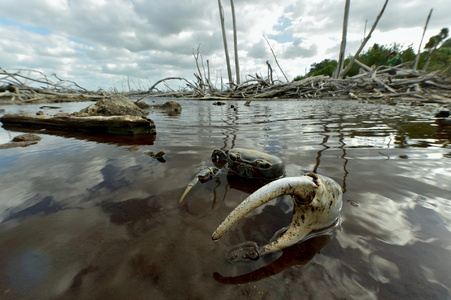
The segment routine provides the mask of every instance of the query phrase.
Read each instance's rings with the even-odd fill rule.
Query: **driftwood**
[[[436,73],[427,73],[406,68],[410,63],[405,63],[392,69],[384,66],[378,68],[365,66],[366,70],[362,70],[361,74],[343,79],[335,79],[325,76],[308,77],[302,80],[287,83],[271,84],[266,80],[258,76],[252,78],[232,90],[222,91],[217,90],[207,94],[196,91],[192,94],[196,99],[215,100],[240,99],[276,98],[301,98],[305,99],[338,98],[352,98],[360,100],[391,100],[395,99],[445,102],[451,101],[451,80]],[[397,69],[397,76],[388,75],[388,70]]]
[[[48,102],[62,102],[85,101],[94,101],[105,97],[107,95],[102,92],[90,92],[80,86],[76,82],[61,79],[55,74],[51,74],[57,81],[51,80],[48,76],[41,72],[34,70],[21,69],[17,70],[6,70],[0,67],[0,100],[12,102],[16,101],[25,103],[41,101]]]
[[[277,58],[268,40],[265,35],[264,37],[268,45],[269,46],[274,58],[277,65],[285,78],[287,82],[289,81],[287,77],[283,71],[283,70],[280,66],[278,62]]]
[[[13,125],[26,127],[31,126],[47,129],[46,128],[66,129],[70,130],[94,132],[101,132],[115,134],[135,135],[146,134],[156,134],[155,126],[152,120],[136,116],[90,116],[88,117],[64,116],[32,115],[28,114],[8,114],[0,117],[0,121],[5,126]]]
[[[369,67],[356,60],[361,68],[361,74],[343,79],[336,79],[325,76],[308,77],[300,81],[288,82],[272,81],[269,74],[267,79],[259,75],[249,76],[247,80],[226,90],[216,88],[208,82],[202,81],[198,77],[198,82],[192,82],[180,77],[171,77],[163,79],[155,83],[152,88],[146,91],[134,91],[121,93],[122,96],[137,98],[138,100],[149,97],[156,97],[187,98],[203,100],[253,99],[270,98],[295,98],[308,99],[337,97],[364,100],[386,100],[395,99],[446,102],[451,101],[451,79],[441,76],[439,72],[428,73],[410,68],[413,62],[407,62],[392,68],[384,66],[374,67]],[[15,98],[17,102],[21,96],[24,102],[41,101],[54,101],[68,95],[66,101],[97,100],[112,98],[111,94],[101,93],[96,94],[87,92],[78,88],[73,89],[57,84],[51,87],[37,88],[25,85],[22,79],[31,77],[23,76],[24,70],[13,73],[0,69],[0,77],[2,70],[8,80],[0,78],[0,87],[2,83],[4,89],[0,88],[0,99],[10,100]],[[185,80],[186,88],[181,90],[164,92],[155,90],[158,84],[172,79],[179,80]],[[387,73],[394,68],[397,72],[396,76],[392,76]],[[26,100],[24,94],[31,96]],[[47,83],[44,79],[39,81]],[[9,84],[14,80],[15,84]]]

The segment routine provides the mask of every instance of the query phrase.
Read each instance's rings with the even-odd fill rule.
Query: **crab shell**
[[[259,189],[248,197],[232,211],[213,233],[211,238],[214,240],[221,238],[228,229],[250,212],[256,208],[282,195],[292,195],[294,204],[294,209],[292,221],[288,229],[276,240],[260,248],[259,255],[263,255],[283,249],[297,243],[306,237],[309,233],[326,228],[332,225],[337,221],[342,205],[342,189],[335,181],[330,178],[312,173],[303,176],[282,178],[271,182]]]
[[[283,176],[285,168],[283,162],[279,157],[255,150],[239,148],[233,148],[224,153],[219,150],[215,150],[212,155],[213,162],[220,160],[225,161],[231,171],[241,176],[251,178],[259,178],[274,179]]]

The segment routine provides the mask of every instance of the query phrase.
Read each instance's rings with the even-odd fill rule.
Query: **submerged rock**
[[[151,105],[143,101],[139,101],[135,104],[142,109],[147,109],[145,110],[153,109],[160,110],[170,114],[180,114],[182,110],[182,107],[178,102],[171,100],[161,104]]]
[[[11,142],[4,144],[0,144],[0,149],[6,149],[18,147],[24,147],[38,143],[41,139],[42,138],[34,134],[25,134],[14,137]]]

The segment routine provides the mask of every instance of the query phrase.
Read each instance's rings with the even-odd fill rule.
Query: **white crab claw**
[[[269,183],[252,194],[248,197],[232,211],[215,231],[212,235],[212,239],[216,240],[222,237],[227,230],[251,211],[275,198],[284,195],[292,195],[294,202],[294,210],[292,222],[286,232],[281,235],[276,241],[262,247],[259,252],[262,255],[283,249],[296,243],[303,239],[308,234],[313,231],[329,227],[335,223],[338,218],[342,205],[342,191],[340,186],[333,180],[327,177],[311,173],[302,176],[283,178]]]

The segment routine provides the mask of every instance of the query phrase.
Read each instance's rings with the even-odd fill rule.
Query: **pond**
[[[157,133],[156,137],[126,138],[110,135],[91,135],[46,131],[36,132],[43,139],[37,144],[26,147],[0,150],[0,291],[4,299],[330,299],[451,299],[451,163],[450,126],[436,120],[437,105],[412,106],[408,104],[362,103],[349,100],[254,100],[249,107],[242,101],[228,101],[224,106],[208,101],[176,99],[183,107],[182,114],[173,116],[158,111],[149,115],[155,122]],[[279,156],[285,162],[286,176],[297,176],[311,171],[331,177],[341,185],[344,191],[340,225],[334,230],[255,261],[229,261],[225,256],[235,247],[249,241],[262,245],[268,242],[278,230],[291,223],[293,203],[288,196],[280,197],[238,222],[218,241],[211,240],[211,233],[238,204],[257,188],[254,183],[221,173],[217,178],[195,186],[180,204],[180,198],[188,184],[199,170],[212,165],[209,157],[214,149],[230,149],[235,147],[255,149]],[[50,104],[59,108],[42,108],[48,113],[79,111],[90,103]],[[36,112],[40,105],[14,106],[1,106],[7,112]],[[0,128],[0,144],[26,131]],[[157,160],[146,153],[165,151],[163,159]],[[163,103],[165,99],[147,100]]]

